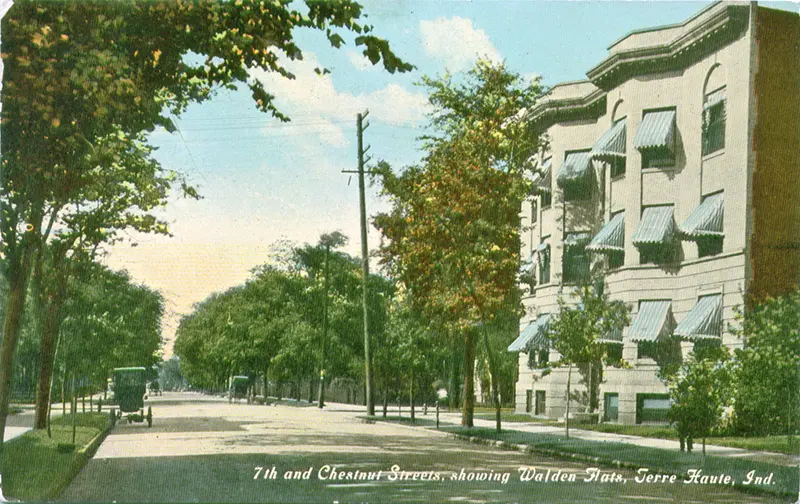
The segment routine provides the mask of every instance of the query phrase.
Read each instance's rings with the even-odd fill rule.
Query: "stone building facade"
[[[564,417],[567,369],[549,367],[558,357],[542,336],[550,315],[557,312],[559,296],[570,301],[572,286],[588,275],[590,268],[603,267],[607,294],[631,307],[631,324],[606,338],[610,354],[620,355],[631,367],[606,367],[600,393],[601,420],[629,424],[664,420],[669,403],[666,387],[656,376],[657,365],[651,357],[653,340],[674,340],[684,357],[698,344],[719,342],[733,349],[744,344],[727,329],[734,321],[735,308],[761,296],[784,294],[800,281],[800,20],[797,14],[762,8],[756,4],[714,3],[681,24],[634,31],[610,45],[608,57],[587,72],[588,80],[556,84],[526,116],[548,140],[548,147],[535,161],[541,169],[534,182],[539,190],[523,206],[523,273],[526,313],[518,338],[508,349],[519,354],[519,378],[516,389],[516,411],[555,418]]]

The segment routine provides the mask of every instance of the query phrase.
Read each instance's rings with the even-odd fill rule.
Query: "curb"
[[[92,458],[106,437],[111,431],[113,427],[109,421],[106,426],[106,428],[102,430],[81,449],[76,452],[76,457],[73,461],[72,466],[64,483],[53,489],[52,493],[46,497],[46,500],[56,500],[70,484]]]

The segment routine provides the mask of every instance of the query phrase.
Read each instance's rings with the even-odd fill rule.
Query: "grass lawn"
[[[374,421],[384,421],[402,424],[406,424],[418,426],[436,426],[435,413],[432,419],[430,414],[426,417],[416,416],[413,422],[409,416],[388,415],[384,418],[382,415],[368,416],[364,416],[359,418]]]
[[[750,450],[776,452],[792,455],[800,455],[800,436],[795,436],[793,450],[789,443],[788,435],[780,435],[778,436],[746,437],[716,437],[707,439],[707,444],[741,448]]]
[[[48,438],[46,430],[30,431],[4,445],[4,460],[3,487],[5,495],[18,499],[39,501],[53,499],[65,487],[80,470],[89,458],[89,454],[85,450],[91,441],[110,425],[109,414],[89,413],[79,413],[76,419],[75,451],[64,453],[59,452],[58,445],[72,443],[72,431],[71,416],[54,418],[52,424],[52,438]]]
[[[518,414],[511,411],[501,411],[501,422],[520,423],[535,423],[556,425],[558,423],[554,420],[548,419],[544,419],[533,417],[527,414]],[[489,414],[485,413],[476,413],[473,417],[487,420],[495,421],[495,413],[493,412]]]
[[[703,456],[700,450],[690,453],[635,446],[624,443],[600,442],[543,434],[538,434],[509,430],[505,430],[499,434],[493,429],[481,428],[467,428],[459,426],[449,426],[443,429],[454,433],[517,444],[523,444],[547,453],[568,455],[575,454],[591,457],[597,457],[601,463],[610,464],[617,460],[633,466],[649,468],[651,472],[665,472],[675,474],[684,479],[690,469],[702,469],[704,473],[711,475],[730,474],[739,483],[744,481],[748,472],[754,470],[756,476],[767,476],[772,472],[774,484],[758,487],[763,490],[774,491],[790,494],[798,489],[798,479],[797,468],[746,460],[707,455]]]

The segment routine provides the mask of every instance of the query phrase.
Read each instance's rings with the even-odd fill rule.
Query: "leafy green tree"
[[[672,402],[669,412],[669,417],[677,429],[680,439],[680,450],[692,451],[694,438],[703,438],[703,454],[706,454],[706,438],[719,423],[724,407],[731,403],[732,377],[727,348],[718,345],[712,350],[698,354],[693,352],[683,363],[678,374],[670,380],[669,389]]]
[[[413,307],[435,322],[460,333],[465,351],[462,425],[472,426],[474,401],[475,326],[484,327],[504,311],[518,314],[520,306],[516,275],[519,263],[519,208],[529,189],[523,172],[531,167],[525,162],[538,147],[536,135],[521,121],[507,121],[521,110],[532,105],[541,90],[537,82],[525,84],[518,75],[508,71],[504,65],[479,61],[473,69],[457,82],[449,75],[439,78],[423,78],[433,110],[429,118],[435,133],[425,139],[426,157],[422,165],[409,167],[397,176],[385,165],[380,166],[382,193],[392,202],[392,210],[376,216],[375,223],[386,238],[381,250],[382,259],[406,290]],[[492,383],[499,429],[500,424],[498,386]],[[488,331],[480,330],[485,350],[490,351]],[[495,366],[495,357],[489,356],[490,365]],[[492,371],[493,383],[499,374]]]
[[[295,60],[303,56],[293,37],[294,29],[303,28],[324,31],[333,47],[340,47],[345,41],[340,32],[351,32],[372,63],[382,62],[388,71],[409,71],[412,67],[395,56],[385,41],[373,35],[369,26],[360,24],[361,6],[352,1],[326,2],[308,1],[301,11],[287,4],[240,0],[225,3],[206,0],[138,2],[126,0],[117,2],[17,2],[3,19],[5,73],[3,123],[12,125],[2,136],[3,168],[0,184],[0,253],[7,259],[3,273],[10,284],[0,352],[0,440],[4,431],[7,414],[13,357],[18,341],[27,288],[34,257],[65,205],[80,205],[97,169],[108,169],[108,163],[91,162],[104,138],[116,132],[134,136],[161,126],[174,131],[170,115],[178,115],[191,103],[208,99],[216,88],[247,84],[259,109],[281,120],[289,120],[273,104],[274,97],[248,71],[256,68],[293,78],[281,65],[279,54]],[[121,188],[117,185],[111,187],[95,186],[95,190],[115,194]],[[193,53],[201,58],[186,58]]]
[[[745,339],[744,348],[735,350],[736,371],[735,418],[735,428],[745,435],[797,434],[800,427],[800,292],[794,292],[781,297],[766,299],[743,312],[739,311],[736,315],[738,326],[731,328],[732,333]]]
[[[558,297],[559,312],[550,320],[549,337],[553,347],[561,356],[559,363],[568,365],[568,378],[567,382],[565,426],[567,438],[569,434],[569,425],[572,367],[577,366],[581,373],[589,395],[588,407],[590,412],[597,411],[600,385],[604,366],[608,363],[608,346],[602,341],[629,323],[628,307],[622,301],[611,301],[601,289],[589,284],[585,284],[576,288],[575,297],[577,305],[568,303],[563,297]]]

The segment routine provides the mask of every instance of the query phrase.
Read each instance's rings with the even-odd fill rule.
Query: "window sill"
[[[723,148],[708,154],[706,154],[701,157],[701,161],[704,162],[715,158],[718,157],[724,156],[725,152],[725,148],[723,146]]]
[[[650,167],[641,169],[642,174],[654,173],[663,172],[674,172],[676,167],[673,164],[672,166],[658,167]]]

